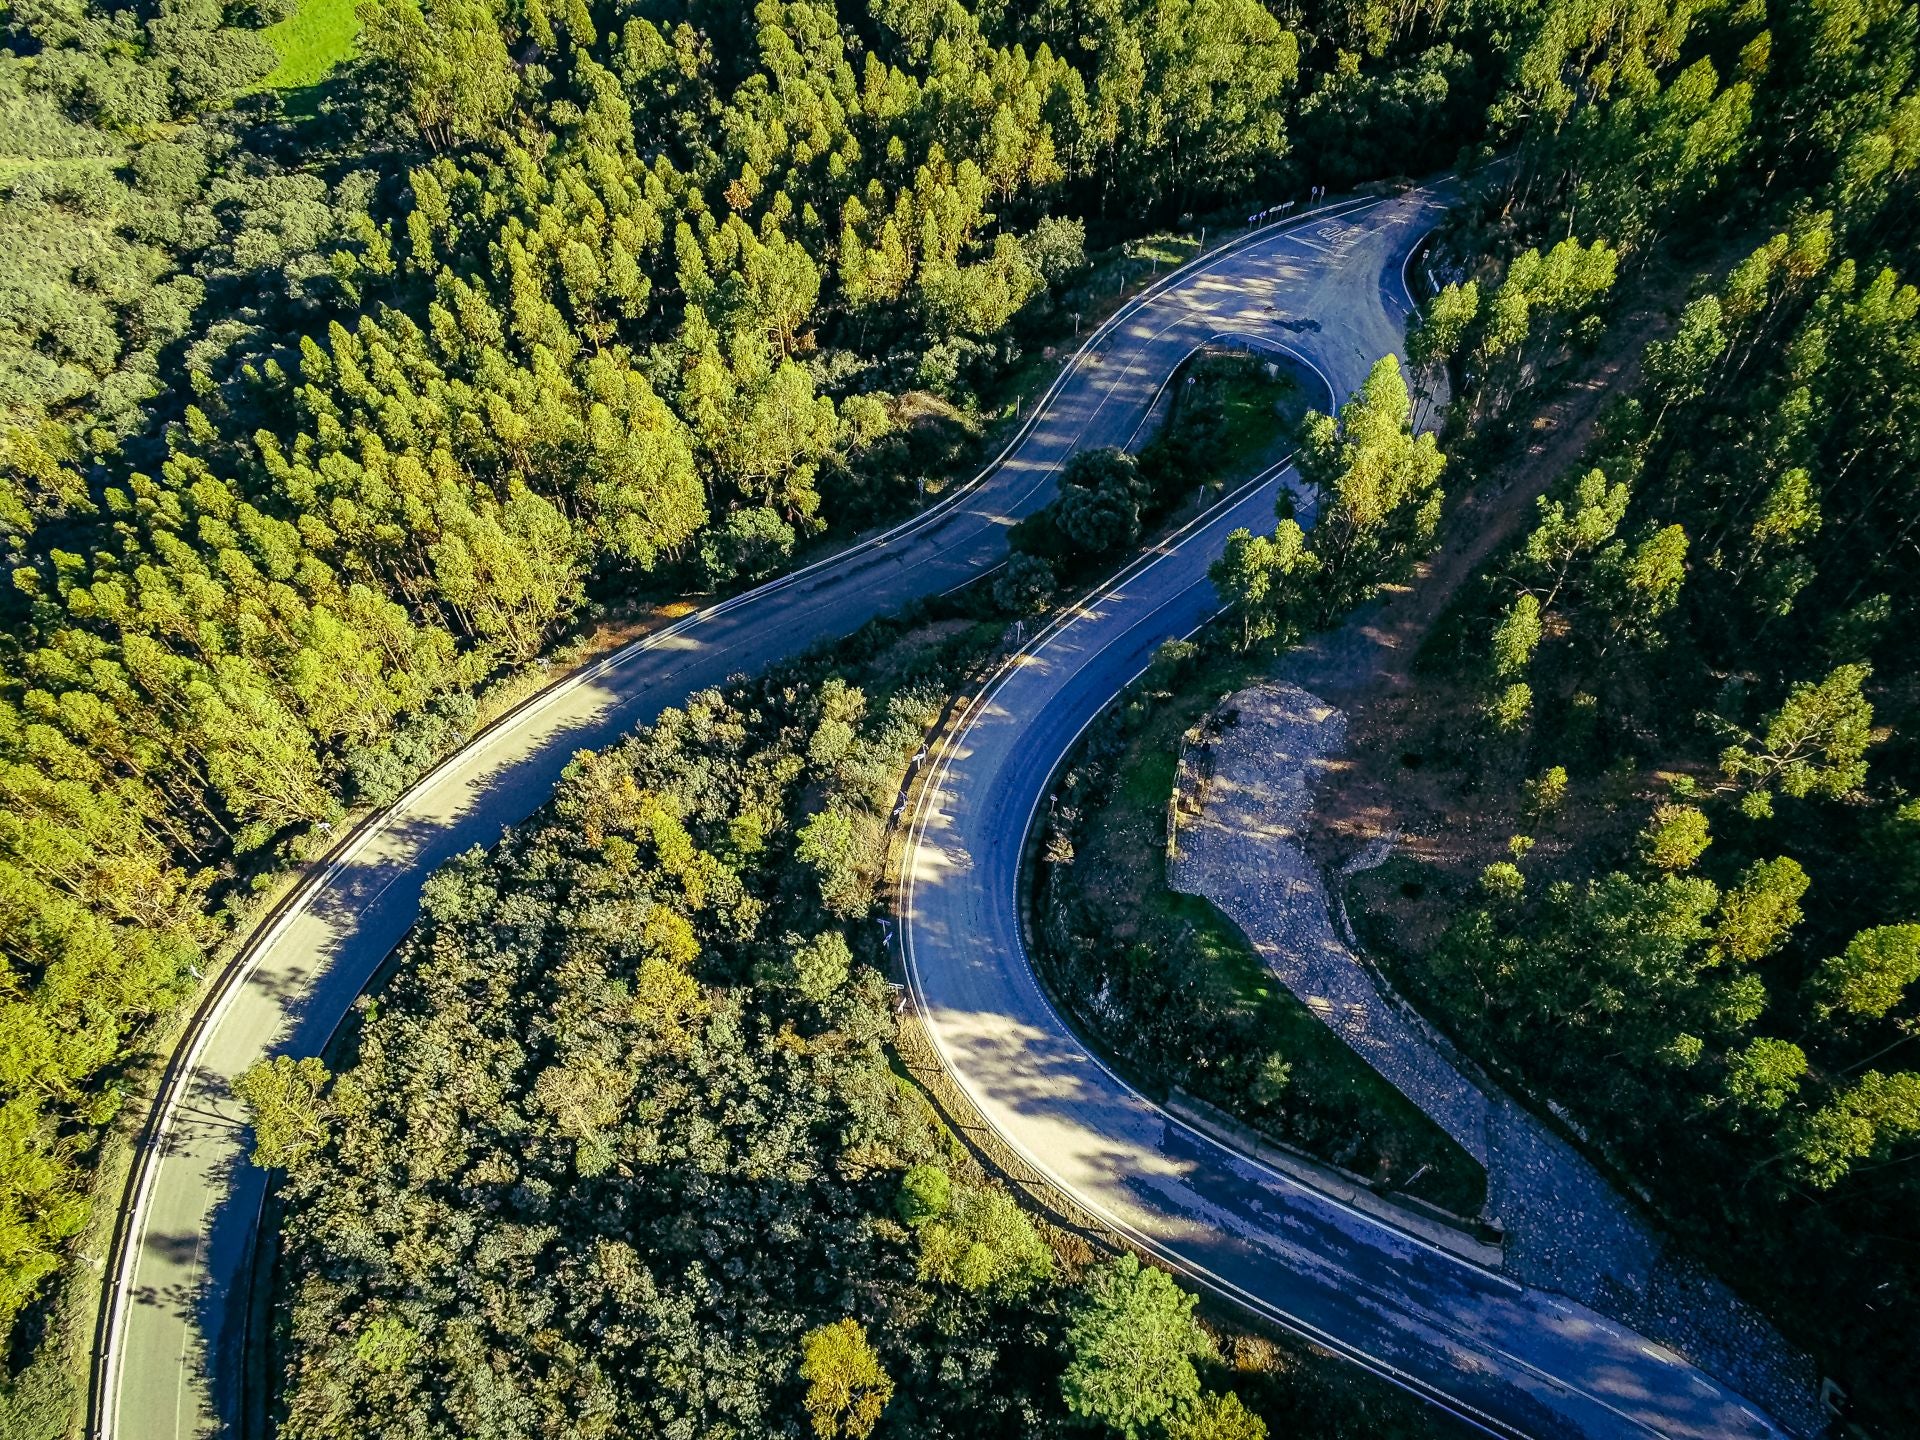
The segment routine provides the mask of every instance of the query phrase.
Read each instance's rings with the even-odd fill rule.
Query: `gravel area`
[[[1569,1296],[1617,1318],[1673,1349],[1771,1409],[1778,1421],[1812,1435],[1824,1427],[1812,1363],[1792,1350],[1769,1323],[1699,1267],[1675,1255],[1635,1208],[1574,1147],[1491,1083],[1360,960],[1338,930],[1324,880],[1305,843],[1315,785],[1340,769],[1346,726],[1345,715],[1299,685],[1274,680],[1229,696],[1189,740],[1178,773],[1169,885],[1208,898],[1237,923],[1273,972],[1363,1058],[1488,1168],[1488,1216],[1506,1231],[1506,1268],[1520,1280]],[[1357,863],[1380,863],[1387,845],[1376,842]]]
[[[1241,691],[1217,713],[1223,724],[1210,743],[1211,769],[1200,814],[1181,818],[1168,880],[1172,888],[1208,897],[1246,933],[1263,959],[1297,997],[1483,1165],[1488,1163],[1488,1101],[1399,1009],[1387,1003],[1334,929],[1320,874],[1304,848],[1304,832],[1315,782],[1344,745],[1345,716],[1298,687],[1274,685]],[[1182,778],[1202,767],[1196,756],[1183,757]]]

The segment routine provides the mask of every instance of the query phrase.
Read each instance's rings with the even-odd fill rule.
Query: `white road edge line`
[[[1022,1145],[1000,1129],[950,1057],[935,1028],[924,1027],[944,1066],[1002,1141],[1035,1171],[1077,1204],[1165,1264],[1219,1294],[1228,1296],[1453,1414],[1489,1434],[1508,1440],[1520,1433],[1462,1400],[1400,1370],[1384,1359],[1330,1335],[1297,1316],[1168,1251],[1057,1178]],[[911,933],[915,879],[912,862],[923,841],[930,810],[945,785],[954,754],[978,714],[1003,685],[1019,661],[1032,655],[1099,601],[1174,553],[1163,549],[1146,564],[1136,563],[1092,590],[1026,648],[1009,657],[962,714],[961,724],[943,741],[941,757],[916,809],[903,861],[903,923],[897,928],[906,971],[918,1008],[926,1010]],[[1255,1166],[1292,1189],[1321,1199],[1401,1239],[1422,1242],[1230,1150],[1172,1116],[1116,1076],[1088,1050],[1089,1059],[1131,1094],[1172,1124],[1197,1137],[1203,1145]],[[1176,540],[1240,503],[1251,490],[1288,468],[1291,456],[1223,498],[1169,539]],[[1426,1247],[1462,1266],[1521,1291],[1522,1287],[1435,1247]],[[1102,707],[1077,730],[1065,753],[1106,707]],[[1121,687],[1122,691],[1146,671],[1144,666]],[[1021,960],[1032,980],[1031,968],[1022,946]],[[1030,809],[1026,827],[1029,831],[1038,802]],[[1205,619],[1186,633],[1190,636],[1209,622]]]
[[[1244,501],[1250,494],[1291,467],[1291,455],[1229,493],[1117,575],[1097,585],[1020,650],[1001,663],[962,713],[960,722],[942,746],[941,762],[922,798],[921,814],[945,784],[954,754],[980,714],[1015,676],[1081,619],[1093,618],[1092,609],[1177,554],[1196,529],[1204,528]],[[1371,1226],[1428,1251],[1518,1294],[1526,1288],[1511,1279],[1309,1186],[1254,1158],[1241,1154],[1175,1116],[1124,1080],[1089,1049],[1088,1056],[1110,1079],[1158,1113],[1166,1123],[1202,1141],[1207,1147],[1241,1160],[1291,1190],[1312,1195]],[[1061,758],[1070,754],[1091,724],[1150,667],[1150,662],[1129,676],[1110,700],[1082,722],[1069,741]],[[906,915],[911,920],[914,879],[912,869],[904,870]],[[1023,848],[1044,794],[1033,801],[1021,831]],[[1022,963],[1043,999],[1047,999],[1020,941]],[[909,838],[908,857],[917,851],[925,824],[917,823]],[[910,923],[899,926],[902,942],[911,950]],[[1191,636],[1221,613],[1217,610],[1185,634]]]
[[[1176,1270],[1368,1368],[1494,1435],[1509,1436],[1519,1433],[1466,1402],[1412,1376],[1355,1345],[1337,1340],[1307,1322],[1154,1242],[1058,1178],[1019,1142],[1003,1131],[951,1059],[935,1027],[924,1027],[944,1066],[1004,1144],[1075,1203]],[[922,795],[902,863],[904,885],[903,922],[898,928],[905,966],[918,1008],[926,1010],[911,936],[915,879],[911,862],[921,845],[929,810],[945,784],[954,755],[978,715],[1024,661],[1033,658],[1093,605],[1178,552],[1178,544],[1171,550],[1161,548],[1146,565],[1133,565],[1074,604],[1064,623],[1053,626],[1002,664],[943,744],[939,766]],[[1307,1186],[1225,1145],[1178,1119],[1118,1076],[1090,1049],[1086,1057],[1128,1094],[1209,1149],[1253,1167],[1291,1190],[1318,1200],[1520,1295],[1524,1286]],[[1657,1438],[1661,1433],[1582,1387],[1544,1371],[1498,1347],[1488,1347],[1552,1387],[1604,1408],[1644,1433]],[[1223,498],[1169,539],[1178,542],[1197,526],[1216,519],[1290,464],[1290,457]],[[1017,937],[1022,964],[1044,1003],[1053,1010]],[[1102,706],[1077,729],[1063,753],[1069,755],[1083,733],[1108,707]],[[1039,805],[1036,798],[1022,831],[1022,847]],[[1219,614],[1218,609],[1185,633],[1190,638]],[[1122,694],[1149,666],[1141,666],[1119,689]]]
[[[1078,620],[1091,617],[1092,608],[1178,553],[1191,536],[1239,504],[1253,490],[1286,470],[1292,460],[1290,456],[1219,500],[1115,576],[1093,587],[1083,598],[1063,608],[1062,614],[1026,645],[1004,660],[961,714],[960,722],[942,745],[942,755],[916,809],[902,861],[902,922],[897,929],[905,968],[917,1004],[925,1008],[912,938],[913,898],[916,883],[914,859],[921,846],[932,806],[944,787],[958,748],[982,711],[1021,667],[1036,658]],[[1235,1292],[1259,1312],[1269,1313],[1304,1334],[1328,1344],[1308,1323],[1246,1294],[1223,1277],[1168,1254],[1061,1181],[997,1125],[955,1066],[933,1026],[925,1028],[943,1063],[999,1137],[1013,1151],[1070,1198],[1183,1273],[1218,1290]],[[1115,1074],[1095,1053],[1083,1046],[1088,1059],[1120,1087],[1159,1115],[1168,1124],[1196,1138],[1205,1146],[1249,1165],[1295,1191],[1309,1195],[1391,1235],[1422,1248],[1520,1295],[1527,1291],[1523,1285],[1309,1187],[1248,1156],[1244,1156],[1174,1116]],[[1548,1373],[1497,1346],[1491,1350],[1556,1388],[1601,1407],[1648,1435],[1658,1436],[1660,1432],[1584,1388]],[[1501,1424],[1461,1401],[1412,1381],[1422,1394],[1473,1421],[1483,1429]],[[1397,1383],[1410,1379],[1386,1362],[1348,1344],[1330,1346],[1369,1365]],[[1060,759],[1071,754],[1084,732],[1108,708],[1104,704],[1084,721],[1070,739]],[[1022,941],[1016,936],[1021,962],[1045,1005],[1054,1008],[1034,975]],[[1022,852],[1045,790],[1031,805],[1022,830]],[[1314,363],[1279,342],[1273,342],[1314,369],[1333,398],[1333,386]],[[1112,699],[1125,692],[1150,666],[1149,661],[1125,681]],[[1195,634],[1220,613],[1218,609],[1185,634]],[[1423,233],[1408,252],[1410,258],[1437,226]],[[1402,260],[1403,288],[1412,302],[1411,290],[1404,283],[1405,264]],[[1216,339],[1239,331],[1222,331],[1209,338]],[[1016,888],[1021,867],[1015,865]],[[1507,1433],[1502,1426],[1492,1433]]]
[[[112,1257],[89,1395],[90,1431],[100,1440],[114,1440],[120,1406],[128,1296],[147,1237],[147,1211],[157,1170],[155,1157],[172,1130],[188,1077],[197,1071],[211,1037],[263,955],[294,920],[372,842],[387,831],[408,803],[457,764],[482,755],[510,721],[527,722],[566,694],[701,623],[727,613],[758,596],[794,585],[809,575],[931,525],[975,491],[1024,442],[1068,380],[1117,329],[1153,299],[1204,274],[1262,240],[1286,236],[1308,221],[1365,213],[1400,197],[1362,195],[1249,232],[1187,261],[1129,299],[1095,329],[1063,367],[1004,448],[968,482],[923,511],[876,535],[688,616],[605,657],[499,716],[464,746],[438,763],[381,813],[368,821],[319,873],[295,886],[264,933],[250,940],[224,970],[192,1029],[186,1048],[163,1067],[158,1111],[135,1138],[134,1173],[115,1228],[117,1254]]]

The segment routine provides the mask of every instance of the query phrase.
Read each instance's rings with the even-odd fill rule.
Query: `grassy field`
[[[337,64],[353,56],[358,31],[357,0],[301,0],[295,13],[259,32],[280,56],[278,66],[262,81],[262,87],[294,92],[322,83]]]
[[[1162,231],[1132,242],[1130,258],[1137,265],[1145,263],[1149,278],[1185,263],[1199,253],[1199,243],[1197,237],[1191,234]]]
[[[1250,473],[1262,467],[1278,441],[1288,450],[1307,412],[1315,406],[1321,386],[1290,366],[1269,375],[1265,362],[1250,356],[1230,354],[1209,357],[1203,364],[1202,382],[1216,387],[1212,402],[1220,416],[1220,432],[1207,450],[1214,473],[1228,477]]]

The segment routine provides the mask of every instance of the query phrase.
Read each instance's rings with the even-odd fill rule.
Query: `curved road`
[[[277,915],[204,1004],[168,1070],[136,1160],[112,1263],[91,1400],[91,1430],[103,1440],[169,1440],[238,1429],[248,1270],[265,1184],[246,1159],[249,1143],[231,1082],[267,1053],[318,1054],[386,956],[414,923],[422,881],[441,863],[476,844],[489,845],[543,803],[575,750],[607,745],[690,693],[793,656],[913,601],[963,584],[1003,558],[1005,528],[1050,499],[1056,467],[1078,447],[1137,429],[1160,386],[1195,342],[1311,253],[1299,233],[1348,214],[1363,226],[1393,206],[1351,199],[1226,245],[1141,292],[1091,335],[1008,450],[970,488],[881,536],[693,616],[618,652],[516,711],[446,762],[346,843]],[[1337,259],[1314,272],[1334,286]]]
[[[1347,201],[1225,247],[1145,291],[1092,336],[1008,452],[969,491],[849,551],[698,614],[603,660],[508,717],[429,775],[374,823],[356,833],[276,917],[204,1006],[168,1073],[133,1175],[104,1318],[92,1424],[98,1436],[158,1440],[238,1430],[248,1268],[265,1186],[245,1158],[248,1140],[231,1081],[266,1053],[317,1053],[416,915],[422,881],[440,863],[475,844],[489,844],[543,803],[575,750],[606,745],[692,691],[782,660],[913,600],[964,584],[1000,559],[1005,527],[1047,501],[1055,469],[1075,448],[1130,440],[1163,381],[1198,341],[1225,330],[1281,331],[1346,390],[1398,339],[1406,302],[1399,263],[1444,202],[1439,191],[1394,199]],[[1327,1278],[1397,1251],[1385,1233],[1358,1241],[1329,1232],[1292,1260]],[[1179,616],[1160,606],[1142,618],[1150,628],[1204,613],[1206,596],[1190,582]],[[1201,576],[1217,524],[1180,550],[1184,567]],[[931,972],[935,940],[925,920],[915,926],[923,981]],[[919,900],[929,916],[959,888],[922,885]],[[1234,1168],[1196,1145],[1193,1173]],[[1113,1134],[1115,1152],[1143,1141],[1136,1125]],[[1163,1145],[1143,1181],[1151,1186],[1171,1160]],[[960,855],[964,827],[933,830]],[[1106,660],[1081,674],[1089,687],[1114,668]],[[1377,1307],[1355,1289],[1352,1301],[1380,1324]],[[1244,1223],[1222,1208],[1223,1236]],[[925,990],[933,1007],[944,1003],[938,979]],[[939,1032],[953,1053],[959,1028]],[[1011,1009],[1017,1026],[1041,1015]],[[1265,499],[1242,507],[1265,518]]]
[[[1145,668],[1158,644],[1198,629],[1219,605],[1205,571],[1233,527],[1271,528],[1277,485],[1294,481],[1290,470],[1244,486],[1053,624],[998,671],[955,724],[916,809],[904,861],[900,938],[918,1011],[944,1063],[984,1119],[1027,1162],[1099,1218],[1192,1279],[1348,1356],[1496,1435],[1763,1437],[1787,1434],[1748,1402],[1674,1353],[1569,1300],[1526,1288],[1390,1228],[1229,1150],[1168,1115],[1092,1057],[1055,1012],[1032,975],[1022,935],[1019,876],[1025,840],[1054,772],[1098,713]],[[1399,347],[1397,322],[1413,302],[1399,284],[1401,264],[1432,215],[1418,196],[1373,211],[1349,232],[1310,227],[1274,259],[1275,316],[1253,295],[1232,324],[1252,339],[1283,340],[1310,360],[1342,397],[1359,385],[1376,356]],[[1335,306],[1318,242],[1343,255],[1334,272]],[[1302,523],[1310,523],[1310,494],[1295,490]]]

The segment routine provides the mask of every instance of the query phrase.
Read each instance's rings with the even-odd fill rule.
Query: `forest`
[[[851,532],[911,502],[927,475],[907,396],[965,409],[1058,327],[1093,229],[1100,244],[1289,187],[1443,164],[1480,129],[1513,40],[1500,17],[1416,6],[1285,18],[1251,0],[966,6],[936,3],[706,5],[377,0],[362,7],[356,50],[319,84],[277,90],[274,35],[289,6],[177,0],[113,10],[92,0],[31,0],[0,17],[0,99],[8,116],[0,210],[10,254],[0,292],[0,539],[11,581],[0,594],[0,1304],[16,1366],[32,1353],[89,1205],[88,1167],[165,1028],[284,866],[312,854],[351,808],[386,802],[471,723],[474,687],[531,660],[593,606],[744,584],[817,536]],[[1287,137],[1376,90],[1400,99],[1308,161]],[[1414,153],[1392,140],[1413,116],[1426,140]]]
[[[1854,1393],[1854,1418],[1884,1433],[1914,1433],[1920,1414],[1900,1382],[1920,1306],[1920,1054],[1920,852],[1914,757],[1916,446],[1920,441],[1920,97],[1912,6],[1835,4],[1660,9],[1509,98],[1521,122],[1498,185],[1457,218],[1435,252],[1441,286],[1407,345],[1417,383],[1440,396],[1450,488],[1514,463],[1530,420],[1601,344],[1622,292],[1676,272],[1687,279],[1663,337],[1643,345],[1635,384],[1610,395],[1592,444],[1454,605],[1416,666],[1432,706],[1404,763],[1444,766],[1457,810],[1499,816],[1472,878],[1408,861],[1368,888],[1368,938],[1404,991],[1480,1060],[1580,1125],[1625,1183],[1648,1186],[1659,1213]],[[1411,568],[1430,532],[1361,397],[1302,434],[1302,468],[1323,495],[1320,524],[1237,536],[1214,572],[1233,613],[1232,644],[1280,647]]]
[[[879,623],[833,651],[732,691],[699,693],[615,750],[578,757],[550,805],[490,855],[475,851],[434,876],[396,979],[367,1013],[335,1077],[316,1060],[281,1057],[246,1077],[262,1163],[285,1169],[278,1433],[293,1437],[591,1434],[1014,1436],[1084,1433],[1083,1421],[1127,1435],[1256,1440],[1292,1415],[1338,1435],[1422,1434],[1418,1407],[1379,1385],[1330,1402],[1324,1366],[1272,1363],[1270,1347],[1198,1326],[1192,1296],[1130,1257],[1101,1261],[1081,1238],[1040,1225],[991,1179],[890,1059],[895,1013],[872,911],[879,842],[906,761],[945,694],[998,639],[999,623],[934,616]]]
[[[359,52],[315,96],[262,87],[276,60],[258,28],[285,8],[166,2],[147,9],[64,3],[9,6],[0,61],[8,133],[0,216],[13,258],[0,285],[0,537],[11,579],[0,601],[0,954],[0,1311],[9,1329],[49,1286],[85,1215],[88,1157],[124,1099],[142,1039],[178,1007],[269,876],[356,804],[385,802],[470,719],[473,687],[537,655],[588,604],[727,587],[766,573],[830,526],[847,533],[908,502],[926,476],[899,397],[929,392],[961,405],[1008,367],[1083,263],[1085,226],[1121,184],[1177,214],[1265,180],[1285,148],[1278,105],[1297,73],[1293,37],[1252,0],[1193,6],[1164,26],[1122,9],[981,16],[950,5],[712,7],[373,3],[363,8]]]
[[[1915,10],[1894,0],[1601,5],[1597,0],[869,0],[569,0],[366,0],[354,55],[301,91],[274,88],[285,0],[18,0],[1,15],[0,538],[11,580],[0,597],[0,1293],[12,1376],[32,1371],[89,1205],[89,1167],[157,1033],[252,913],[258,888],[355,807],[384,802],[470,722],[475,689],[539,656],[592,606],[739,587],[911,503],[928,471],[907,416],[920,395],[975,416],[1034,348],[1057,338],[1092,253],[1151,226],[1215,222],[1257,200],[1498,158],[1484,201],[1442,243],[1447,283],[1409,344],[1415,410],[1446,367],[1448,484],[1511,442],[1536,399],[1607,323],[1609,295],[1662,255],[1704,277],[1594,454],[1457,624],[1446,666],[1475,675],[1474,765],[1548,824],[1625,791],[1639,821],[1588,874],[1519,844],[1463,903],[1407,987],[1472,1045],[1502,1050],[1640,1158],[1728,1181],[1669,1201],[1805,1317],[1805,1339],[1883,1370],[1914,1313],[1913,1071],[1916,812],[1905,742],[1917,435]],[[822,861],[834,922],[867,904],[845,827],[799,814],[795,765],[835,766],[786,734],[827,705],[850,733],[868,720],[855,702],[770,692],[697,704],[562,794],[601,836],[586,856],[538,827],[440,881],[429,924],[348,1076],[282,1073],[293,1249],[372,1243],[346,1198],[393,1146],[451,1146],[388,1204],[446,1218],[511,1275],[555,1206],[649,1207],[675,1271],[634,1259],[627,1296],[537,1297],[487,1345],[542,1357],[551,1389],[450,1398],[429,1433],[464,1433],[488,1405],[531,1434],[550,1404],[669,1434],[689,1415],[786,1413],[797,1350],[821,1379],[819,1432],[925,1416],[1007,1333],[1006,1434],[1055,1387],[1067,1311],[1022,1310],[987,1259],[958,1357],[916,1332],[926,1254],[974,1224],[1036,1265],[1016,1211],[967,1197],[884,1232],[880,1192],[936,1154],[900,1101],[878,1098],[884,1009],[820,916],[759,930],[779,867]],[[1292,521],[1231,546],[1220,573],[1239,643],[1273,646],[1340,613],[1431,543],[1440,467],[1392,424],[1397,371],[1349,415],[1314,420],[1302,469],[1334,499],[1309,543]],[[702,1312],[706,1271],[744,1265],[725,1235],[673,1235],[670,1212],[710,1184],[740,1203],[845,1212],[844,1242],[898,1283],[883,1342],[834,1328],[822,1296],[772,1298],[646,1363],[666,1414],[583,1358],[606,1305]],[[368,1397],[461,1352],[496,1288],[434,1290],[462,1254],[421,1257],[407,1278],[316,1264],[294,1306],[287,1422],[313,1434],[366,1433]],[[399,1035],[487,1022],[472,1111],[402,1122],[410,1087],[442,1088]],[[757,1106],[778,1082],[801,1112],[726,1125],[672,1089],[689,1064]],[[683,725],[732,756],[741,793],[706,796],[655,749]],[[322,1333],[342,1295],[436,1294],[366,1334]],[[547,1136],[549,1175],[507,1176],[465,1126]],[[593,1110],[606,1066],[661,1103],[615,1137]],[[1215,1415],[1214,1435],[1252,1433],[1199,1383],[1124,1434]],[[486,1020],[509,974],[523,975],[531,1035]],[[496,939],[462,923],[466,884],[512,909]],[[451,1180],[470,1166],[512,1204],[486,1213]],[[1030,566],[999,603],[1030,609],[1053,583]],[[1088,472],[1082,524],[1130,482]],[[724,1396],[687,1388],[707,1346]],[[732,1174],[784,1175],[778,1203]],[[593,930],[622,902],[642,932]]]

